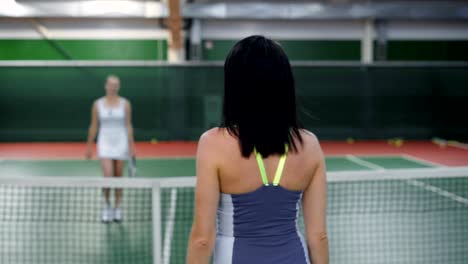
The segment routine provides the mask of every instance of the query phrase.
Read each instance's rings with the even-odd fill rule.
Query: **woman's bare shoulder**
[[[226,129],[216,127],[206,131],[202,134],[198,142],[197,153],[197,157],[204,157],[208,158],[213,161],[217,161],[219,162],[225,158],[232,148],[231,146],[233,145],[232,140],[225,130]]]
[[[323,156],[319,140],[315,134],[305,129],[301,129],[300,132],[302,137],[303,143],[303,150],[308,154],[306,155],[314,158],[321,157]]]
[[[213,146],[217,144],[222,140],[223,132],[221,128],[215,127],[204,132],[200,137],[199,142],[199,146],[200,144],[207,145],[213,145]]]
[[[228,149],[232,146],[237,146],[237,140],[231,135],[229,133],[226,128],[215,127],[204,132],[201,136],[198,143],[200,148],[202,146],[205,148],[215,149],[219,151],[219,153],[223,152]]]
[[[100,97],[96,99],[93,101],[92,107],[95,108],[97,107],[99,102],[104,98],[102,97]]]
[[[307,145],[311,147],[318,147],[320,144],[318,139],[316,135],[310,131],[305,129],[301,129],[300,132],[305,145]]]

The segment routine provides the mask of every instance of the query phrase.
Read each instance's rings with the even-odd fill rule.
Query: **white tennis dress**
[[[125,99],[119,97],[119,104],[115,107],[106,106],[105,102],[105,98],[100,98],[97,102],[99,121],[99,129],[97,143],[98,158],[102,158],[118,160],[126,160],[128,157],[128,137],[126,125]]]

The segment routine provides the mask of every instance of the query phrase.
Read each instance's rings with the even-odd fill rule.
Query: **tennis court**
[[[468,171],[465,167],[465,177],[435,177],[426,176],[428,170],[437,170],[441,164],[407,155],[348,155],[329,155],[326,159],[329,174],[328,197],[328,228],[330,240],[330,254],[332,263],[465,263],[468,256]],[[22,187],[5,185],[0,188],[0,246],[2,263],[153,263],[151,189],[125,189],[123,202],[124,222],[117,224],[101,224],[100,214],[103,204],[100,188],[44,188]],[[193,209],[193,187],[176,187],[161,189],[161,247],[163,263],[185,263],[186,244],[191,225]],[[68,177],[90,179],[101,173],[97,160],[35,158],[31,160],[25,159],[4,159],[0,164],[0,175],[19,178]],[[138,160],[138,176],[144,178],[159,178],[163,179],[195,175],[195,161],[193,157],[145,157]],[[387,176],[392,171],[396,172],[397,178]],[[346,177],[340,180],[340,173]]]
[[[349,0],[186,0],[0,0],[0,264],[184,264],[191,225],[193,221],[197,142],[205,131],[231,123],[241,132],[240,123],[269,129],[262,132],[266,139],[276,134],[276,124],[297,124],[317,135],[327,160],[327,229],[330,264],[468,264],[468,123],[466,119],[468,96],[468,2],[456,0],[407,1]],[[228,118],[240,115],[253,121],[230,122]],[[123,159],[127,161],[121,178],[102,177],[119,174]],[[241,142],[250,142],[261,151],[261,143],[239,138]],[[297,216],[299,230],[304,233],[302,215]],[[265,208],[278,213],[278,206],[269,209],[269,204]],[[245,53],[240,48],[247,39]],[[120,202],[119,189],[124,191]],[[292,131],[286,127],[277,131]]]

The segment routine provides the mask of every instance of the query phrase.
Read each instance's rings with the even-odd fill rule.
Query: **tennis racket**
[[[137,168],[136,165],[136,157],[134,156],[130,156],[128,160],[128,173],[129,177],[136,177]]]

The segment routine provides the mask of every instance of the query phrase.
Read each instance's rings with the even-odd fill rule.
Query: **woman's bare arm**
[[[323,152],[320,147],[318,140],[313,136],[312,146],[310,151],[313,151],[314,163],[316,164],[312,179],[303,196],[303,207],[304,219],[306,230],[306,235],[308,244],[309,252],[313,264],[329,264],[329,259],[328,242],[326,228],[326,169]]]
[[[216,158],[219,153],[216,149],[216,144],[209,132],[203,135],[200,139],[197,152],[197,181],[195,193],[195,205],[194,220],[188,245],[187,255],[187,259],[186,263],[191,264],[208,264],[213,251],[216,233],[216,213],[218,206],[220,193],[219,186],[218,171],[216,163]]]
[[[91,123],[88,130],[87,147],[86,154],[85,154],[87,159],[90,159],[92,155],[92,145],[96,136],[98,125],[98,119],[97,106],[96,102],[94,102],[92,107],[91,116]]]

